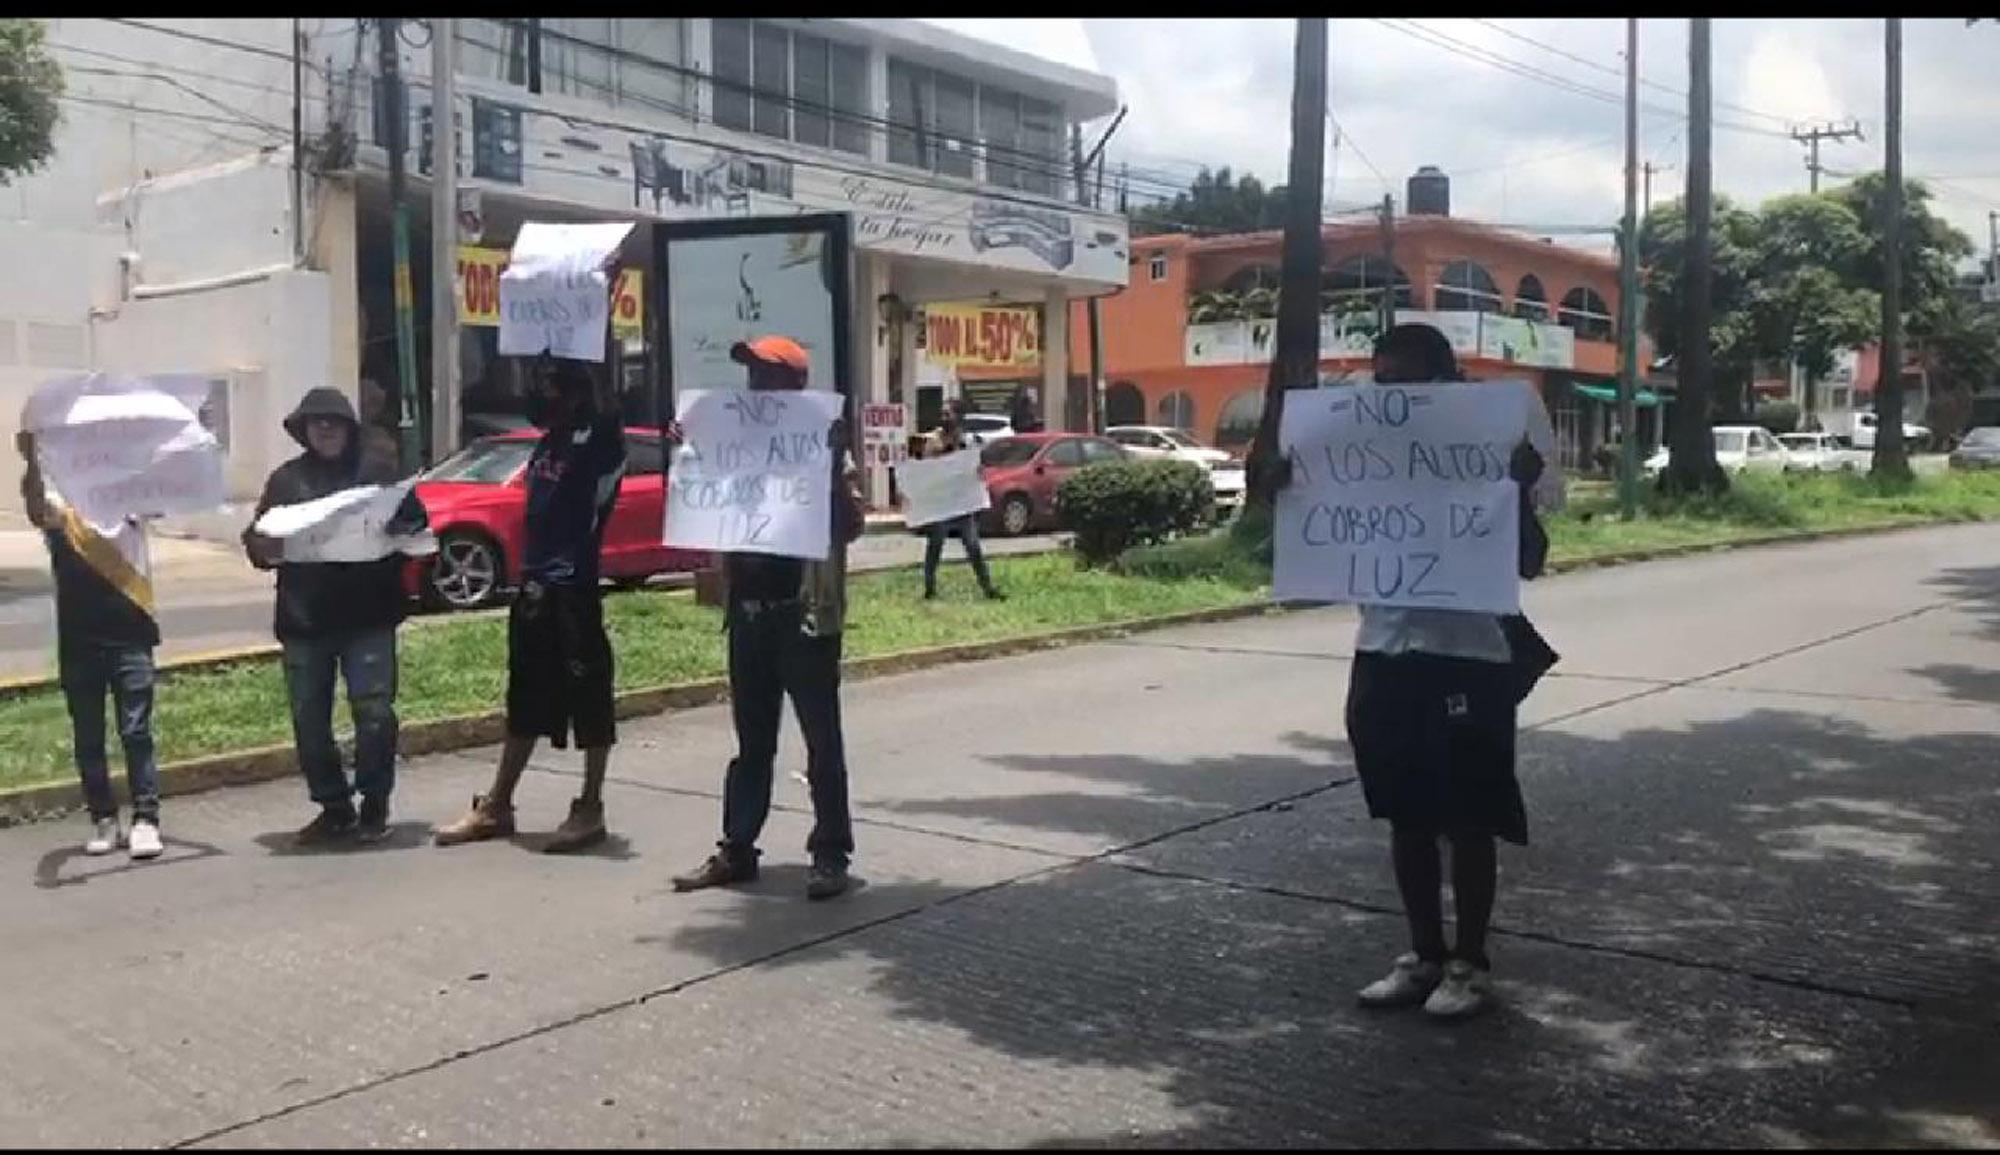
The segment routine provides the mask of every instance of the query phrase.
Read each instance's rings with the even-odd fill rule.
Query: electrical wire
[[[288,136],[290,130],[239,111],[236,107],[208,95],[178,80],[162,74],[72,65],[66,71],[86,75],[98,75],[158,81],[237,118],[244,125]]]
[[[243,52],[281,61],[289,65],[295,60],[291,53],[199,33],[153,24],[138,19],[107,17],[102,19],[155,33]],[[313,61],[301,59],[300,63],[307,69],[324,73]]]

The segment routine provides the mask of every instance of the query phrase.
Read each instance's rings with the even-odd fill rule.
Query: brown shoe
[[[607,837],[602,802],[587,802],[582,799],[573,800],[568,816],[544,847],[545,853],[565,853],[583,849],[601,842]]]
[[[511,806],[501,806],[482,796],[475,796],[471,810],[453,823],[435,830],[434,841],[437,846],[446,846],[511,836],[515,833],[514,813]]]

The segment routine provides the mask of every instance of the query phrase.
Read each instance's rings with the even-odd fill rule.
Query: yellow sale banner
[[[496,327],[500,324],[499,275],[508,267],[510,254],[506,249],[459,245],[457,256],[457,280],[456,285],[460,325],[475,327]],[[612,327],[614,335],[621,339],[643,335],[643,270],[625,269],[620,274],[612,292]]]
[[[952,305],[926,306],[925,354],[933,364],[987,368],[1009,368],[1031,366],[1040,363],[1039,314],[1035,308]]]

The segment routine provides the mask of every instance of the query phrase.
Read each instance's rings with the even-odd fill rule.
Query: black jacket
[[[273,630],[280,641],[304,641],[342,633],[397,626],[405,613],[405,596],[402,582],[403,554],[393,554],[377,561],[357,563],[285,563],[279,565]],[[358,421],[348,399],[335,389],[323,387],[309,391],[283,426],[307,451],[272,471],[256,509],[257,518],[272,507],[314,500],[357,485],[392,483],[397,480],[395,462],[364,458]],[[306,438],[306,421],[313,416],[330,416],[346,422],[350,428],[347,451],[337,460],[324,460],[312,451]],[[414,532],[428,524],[423,508],[413,493],[400,511],[395,530]]]

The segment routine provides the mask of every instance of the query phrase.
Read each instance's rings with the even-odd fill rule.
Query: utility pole
[[[1820,145],[1823,140],[1841,141],[1845,139],[1864,140],[1859,123],[1851,120],[1846,126],[1836,126],[1829,122],[1815,127],[1793,130],[1790,136],[1809,148],[1809,159],[1807,165],[1810,176],[1810,191],[1816,195],[1819,191],[1821,174],[1823,170],[1820,161]]]
[[[1902,481],[1911,477],[1903,435],[1902,340],[1902,234],[1904,195],[1901,139],[1902,125],[1902,30],[1899,18],[1885,20],[1885,162],[1887,187],[1883,207],[1884,292],[1882,298],[1882,338],[1876,399],[1877,431],[1872,464],[1872,472]]]
[[[457,296],[454,288],[456,266],[457,208],[455,68],[456,64],[455,20],[441,17],[432,19],[432,238],[431,271],[432,396],[429,463],[441,461],[455,451],[459,425],[459,338]]]
[[[1323,17],[1296,20],[1294,89],[1279,305],[1273,354],[1260,424],[1250,455],[1250,502],[1269,511],[1275,498],[1278,462],[1283,459],[1277,439],[1285,390],[1314,386],[1318,380],[1318,326],[1322,254],[1321,233],[1328,53],[1328,20]]]
[[[407,113],[400,73],[398,43],[400,18],[378,17],[378,73],[383,80],[384,122],[388,132],[389,192],[392,206],[393,270],[401,441],[403,473],[414,472],[422,460],[424,443],[417,422],[419,403],[413,322],[413,293],[411,280],[408,209],[405,203],[405,155],[407,144]]]
[[[1649,161],[1640,166],[1643,178],[1642,220],[1650,215],[1650,208],[1653,201],[1651,190],[1652,186],[1652,178],[1655,173],[1662,173],[1671,171],[1676,167],[1672,165],[1658,165]]]
[[[1123,106],[1088,156],[1082,151],[1081,125],[1072,125],[1071,146],[1079,206],[1102,208],[1101,158],[1105,147],[1126,116],[1127,109]],[[1093,294],[1086,302],[1089,355],[1089,377],[1085,391],[1085,432],[1101,432],[1104,427],[1103,398],[1103,352],[1101,334],[1101,299]],[[1096,197],[1091,196],[1090,169],[1093,163],[1100,163]],[[1044,348],[1043,357],[1051,356],[1050,351]]]
[[[1709,413],[1712,384],[1711,322],[1712,114],[1711,67],[1711,21],[1706,18],[1690,19],[1689,52],[1689,123],[1686,198],[1687,233],[1681,289],[1678,359],[1679,390],[1674,412],[1670,459],[1664,481],[1669,492],[1724,491],[1728,481],[1716,461]]]
[[[1989,210],[1989,265],[1986,279],[1989,284],[2000,282],[2000,211]]]
[[[1384,193],[1379,218],[1383,254],[1388,280],[1382,292],[1378,308],[1379,318],[1379,334],[1386,334],[1395,324],[1396,299],[1398,286],[1396,280],[1394,215],[1392,194]]]
[[[1629,521],[1637,516],[1637,444],[1636,411],[1638,347],[1638,167],[1637,68],[1638,19],[1627,17],[1625,129],[1626,136],[1625,207],[1621,231],[1620,326],[1622,362],[1619,396],[1620,443],[1619,466],[1619,497],[1622,516]]]

